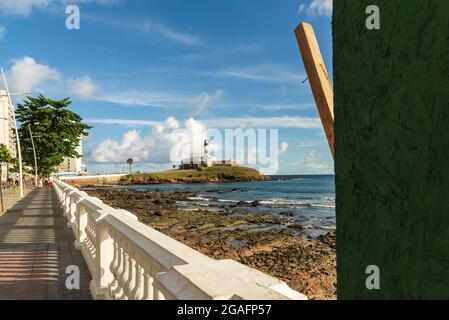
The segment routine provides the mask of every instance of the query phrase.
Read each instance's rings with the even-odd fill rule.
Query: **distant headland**
[[[255,169],[246,167],[239,166],[227,167],[225,166],[221,167],[216,166],[212,167],[199,167],[195,169],[182,169],[150,173],[131,174],[121,177],[118,183],[122,185],[133,184],[175,183],[207,183],[230,182],[236,182],[259,181],[271,180],[271,178],[262,174]]]

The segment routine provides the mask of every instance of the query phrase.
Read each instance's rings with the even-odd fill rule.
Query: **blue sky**
[[[307,21],[313,24],[328,71],[332,74],[331,18],[331,0],[264,0],[254,1],[220,0],[77,0],[2,0],[0,11],[0,63],[6,71],[12,91],[21,92],[42,93],[53,98],[71,97],[73,101],[72,109],[93,126],[90,136],[83,141],[86,160],[91,171],[119,170],[123,165],[112,165],[111,161],[122,162],[129,157],[135,158],[138,170],[157,170],[170,167],[168,153],[172,129],[177,127],[199,130],[206,128],[266,128],[279,130],[279,174],[309,174],[333,172],[333,163],[308,83],[301,83],[306,77],[293,31],[300,21]],[[80,30],[68,30],[65,26],[67,15],[64,10],[68,4],[77,4],[80,10]]]

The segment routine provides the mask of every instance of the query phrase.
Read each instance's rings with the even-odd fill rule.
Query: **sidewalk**
[[[16,203],[6,212],[0,216],[0,299],[85,299],[91,299],[89,285],[91,278],[89,272],[80,252],[73,247],[74,237],[71,230],[66,227],[66,220],[63,216],[54,190],[49,188],[42,188],[31,191],[23,200]],[[65,281],[68,276],[65,272],[68,265],[77,265],[80,271],[80,290],[68,290],[65,286]],[[8,202],[13,204],[14,194],[9,194]]]

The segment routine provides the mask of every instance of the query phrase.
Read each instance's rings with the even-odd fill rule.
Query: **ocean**
[[[202,209],[233,212],[231,214],[240,214],[255,213],[279,215],[289,222],[277,227],[284,228],[291,224],[301,224],[304,228],[296,231],[299,236],[305,236],[316,237],[336,229],[335,216],[335,192],[334,175],[290,175],[288,176],[274,176],[275,181],[197,184],[158,184],[125,186],[129,189],[140,190],[179,191],[189,191],[198,194],[189,201],[180,201],[175,204],[184,210],[197,210]]]

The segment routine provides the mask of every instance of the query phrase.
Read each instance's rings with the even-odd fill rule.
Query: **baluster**
[[[111,290],[111,294],[114,300],[118,298],[116,297],[120,294],[121,290],[121,279],[124,267],[124,254],[123,249],[120,242],[118,242],[118,266],[116,275],[114,279],[115,288]]]
[[[113,293],[118,286],[118,281],[117,281],[120,263],[120,252],[119,247],[115,233],[111,233],[112,238],[113,236],[114,242],[114,258],[113,262],[111,266],[111,271],[114,277],[113,281],[110,283],[109,288],[109,294],[111,298],[113,297]]]
[[[136,279],[135,287],[131,294],[131,295],[130,299],[135,300],[142,300],[143,296],[143,279],[144,271],[141,265],[136,261],[135,267],[136,267],[135,275]]]
[[[115,293],[115,298],[118,299],[124,294],[124,282],[126,271],[127,263],[126,256],[126,252],[121,240],[120,252],[121,254],[121,260],[118,277],[117,278],[118,283],[118,287]]]
[[[125,284],[125,291],[126,299],[131,299],[130,297],[135,285],[136,275],[136,263],[134,257],[134,251],[130,251],[129,253],[128,266],[128,276],[127,280]]]
[[[153,300],[153,279],[149,274],[149,273],[145,271],[144,274],[144,288],[143,299],[146,300]]]
[[[124,267],[120,283],[121,283],[121,294],[119,298],[120,299],[125,299],[126,297],[126,287],[130,272],[129,269],[130,261],[129,263],[130,257],[128,251],[128,246],[126,242],[125,241],[124,250],[124,263],[123,261]]]

